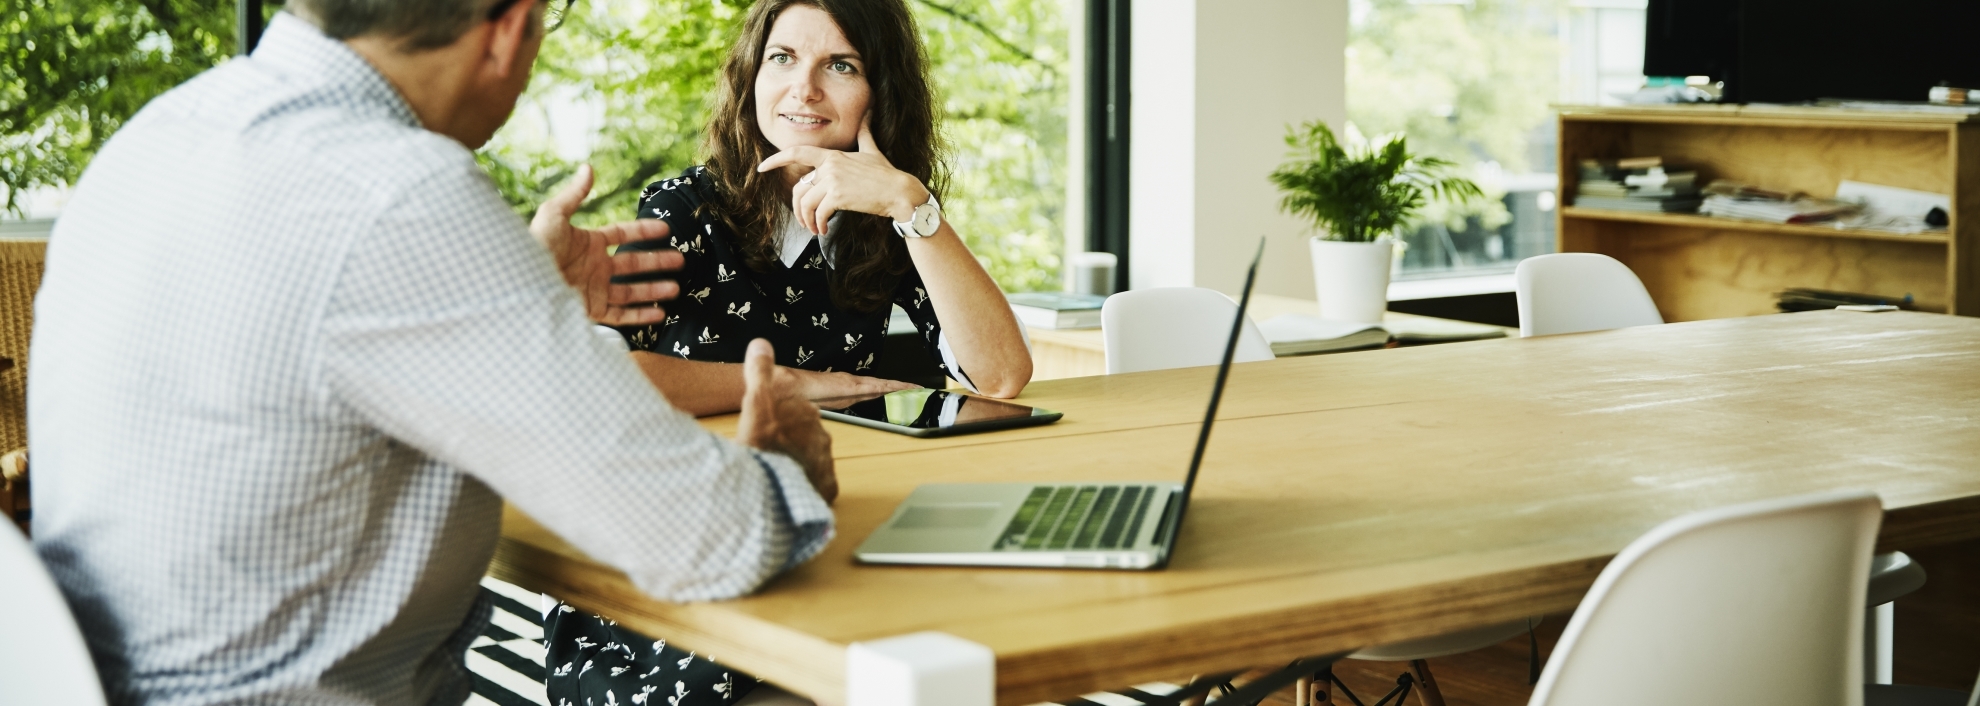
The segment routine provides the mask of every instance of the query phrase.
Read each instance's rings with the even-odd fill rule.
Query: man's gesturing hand
[[[666,237],[669,229],[662,220],[645,220],[617,223],[595,230],[575,228],[569,222],[589,194],[594,180],[590,165],[584,165],[569,185],[539,207],[530,225],[531,233],[551,254],[567,283],[581,294],[590,320],[609,325],[631,325],[657,323],[666,317],[658,302],[674,299],[679,293],[679,285],[672,281],[619,284],[610,283],[613,276],[680,269],[684,258],[676,251],[624,251],[608,255],[608,248],[624,243]]]
[[[788,456],[802,466],[817,492],[830,504],[836,497],[838,489],[831,450],[831,438],[822,425],[817,407],[800,395],[795,375],[789,370],[775,365],[771,343],[764,339],[754,339],[748,346],[743,364],[745,390],[741,405],[738,441],[751,447]]]

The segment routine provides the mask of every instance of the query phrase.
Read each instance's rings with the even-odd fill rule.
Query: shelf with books
[[[1953,196],[1947,230],[1905,233],[1743,220],[1687,213],[1607,210],[1571,204],[1557,210],[1557,246],[1561,252],[1598,252],[1617,258],[1637,273],[1668,322],[1775,313],[1776,294],[1791,287],[1914,297],[1919,309],[1980,316],[1980,124],[1967,116],[1905,115],[1807,107],[1783,110],[1714,106],[1698,108],[1560,108],[1559,157],[1562,201],[1577,204],[1585,163],[1654,157],[1696,172],[1701,184],[1724,180],[1824,199],[1833,198],[1843,180]]]
[[[1561,216],[1566,219],[1583,219],[1630,222],[1693,228],[1729,230],[1816,237],[1882,240],[1905,242],[1946,244],[1951,240],[1947,231],[1929,231],[1918,233],[1902,233],[1883,231],[1839,228],[1829,224],[1782,224],[1687,214],[1607,210],[1570,206],[1563,208]]]

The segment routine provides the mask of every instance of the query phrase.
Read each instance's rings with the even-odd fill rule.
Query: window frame
[[[1086,95],[1080,98],[1086,105],[1085,146],[1086,187],[1085,250],[1116,255],[1114,291],[1127,291],[1131,264],[1129,244],[1129,155],[1131,94],[1130,87],[1130,0],[1085,0],[1085,48]]]

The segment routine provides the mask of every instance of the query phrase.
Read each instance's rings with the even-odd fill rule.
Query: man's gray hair
[[[501,0],[288,0],[287,8],[316,25],[329,37],[340,40],[369,35],[402,40],[400,49],[410,52],[434,49],[452,44],[478,22]]]

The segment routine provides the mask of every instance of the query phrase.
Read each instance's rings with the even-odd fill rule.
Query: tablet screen
[[[914,389],[888,393],[883,396],[856,401],[843,399],[820,401],[821,410],[867,421],[914,429],[938,429],[1000,423],[1046,415],[1057,417],[1056,413],[1001,401],[952,393],[944,390]]]

